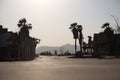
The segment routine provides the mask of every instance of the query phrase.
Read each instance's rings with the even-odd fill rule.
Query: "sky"
[[[120,0],[0,0],[0,24],[3,25],[4,28],[8,28],[9,31],[13,31],[15,32],[19,31],[19,28],[17,26],[18,20],[24,17],[26,18],[28,23],[31,23],[33,28],[30,31],[30,36],[41,39],[41,41],[39,45],[36,47],[43,46],[60,46],[66,44],[74,44],[74,41],[72,33],[70,29],[69,28],[72,23],[76,22],[81,25],[83,26],[83,31],[84,41],[88,42],[87,41],[87,36],[92,36],[95,34],[93,33],[98,33],[103,30],[101,27],[103,23],[108,22],[112,24],[110,25],[114,28],[115,23],[113,18],[109,15],[113,15],[116,17],[120,18]]]

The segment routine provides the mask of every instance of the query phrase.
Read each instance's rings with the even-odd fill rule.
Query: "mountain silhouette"
[[[54,46],[41,46],[36,49],[36,54],[38,54],[42,52],[49,51],[53,54],[54,54],[54,51],[57,50],[58,54],[60,54],[62,49],[63,52],[66,52],[68,49],[70,53],[74,54],[75,52],[74,47],[75,46],[70,44],[66,44],[58,47]],[[80,46],[76,46],[78,47]],[[80,48],[78,48],[78,49],[79,49]]]

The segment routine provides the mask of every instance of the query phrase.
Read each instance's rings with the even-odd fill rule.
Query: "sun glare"
[[[40,4],[44,5],[47,4],[51,3],[52,0],[31,0],[31,3]]]

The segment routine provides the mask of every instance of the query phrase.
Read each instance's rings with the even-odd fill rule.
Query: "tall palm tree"
[[[77,50],[77,44],[76,46],[78,37],[78,31],[76,27],[77,25],[77,23],[72,23],[70,26],[72,27],[68,27],[72,30],[73,36],[73,37],[75,40],[75,54]]]
[[[79,40],[80,50],[82,53],[82,44],[83,38],[82,29],[82,25],[77,25],[77,30],[79,34]]]
[[[28,24],[25,18],[21,19],[17,22],[19,23],[17,24],[20,29],[20,34],[22,34],[28,36],[29,36],[29,30],[32,29],[32,24]]]

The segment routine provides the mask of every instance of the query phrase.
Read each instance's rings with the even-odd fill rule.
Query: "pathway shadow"
[[[68,58],[81,59],[102,59],[100,60],[105,59],[120,59],[120,57],[110,56],[105,56],[97,57],[93,57],[90,55],[86,55],[82,57],[76,57],[75,55],[73,56],[66,57]]]

